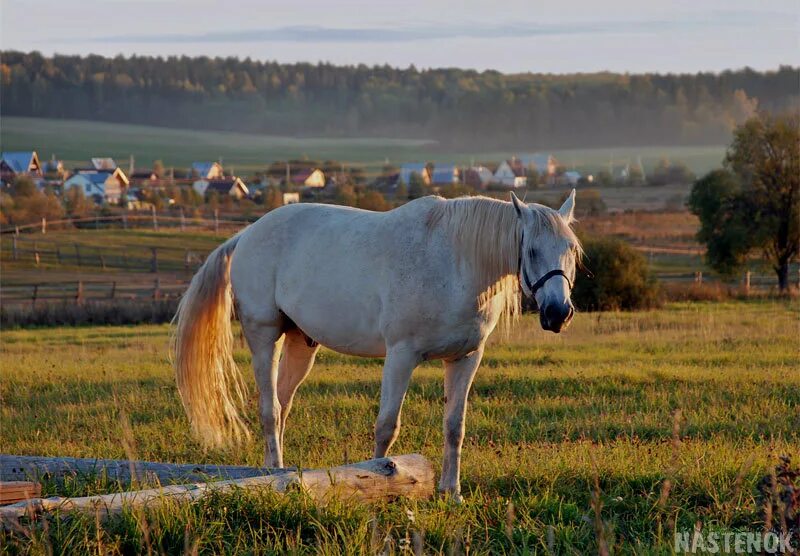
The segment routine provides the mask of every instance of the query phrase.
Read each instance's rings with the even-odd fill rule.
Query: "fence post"
[[[17,237],[15,234],[12,238],[12,258],[13,262],[18,260],[18,250]]]
[[[44,236],[46,233],[47,222],[46,217],[42,217],[41,222],[41,232]]]
[[[219,213],[218,209],[214,209],[214,227],[215,235],[217,235],[219,231]]]
[[[40,254],[38,249],[38,245],[37,241],[34,241],[33,244],[34,255],[35,265],[38,267],[40,263]]]
[[[160,278],[156,278],[154,282],[153,299],[156,300],[160,299],[161,295],[160,286]]]
[[[82,304],[83,300],[83,284],[82,280],[78,280],[77,283],[77,287],[75,300],[77,304]]]
[[[156,247],[151,247],[151,254],[152,252],[151,261],[151,273],[158,273],[159,269],[158,268],[158,256],[157,254],[158,252]]]
[[[62,264],[62,259],[61,255],[60,246],[61,245],[57,244],[55,246],[55,252],[58,265]]]
[[[18,236],[19,236],[20,232],[19,227],[18,225],[15,225],[15,235]]]
[[[102,269],[105,270],[106,270],[106,265],[105,258],[102,252],[98,250],[98,257],[101,264]]]
[[[751,286],[751,271],[747,270],[745,273],[744,278],[744,294],[749,297]]]
[[[113,281],[109,297],[111,298],[109,299],[113,299],[115,298],[116,286],[116,281]]]
[[[126,230],[127,230],[128,226],[127,225],[127,214],[125,213],[123,213],[122,217],[123,229]]]
[[[32,297],[32,305],[35,307],[38,295],[38,290],[39,286],[38,284],[34,284],[33,288]]]
[[[702,284],[703,280],[703,275],[702,271],[696,271],[695,274],[695,283],[700,284]]]
[[[158,231],[158,227],[157,214],[154,204],[151,208],[153,224],[153,227],[154,231]]]
[[[181,208],[180,211],[180,228],[181,232],[185,232],[185,217],[183,208]]]
[[[80,250],[79,244],[75,243],[74,246],[76,254],[77,265],[80,267],[82,264]]]
[[[184,270],[187,272],[191,271],[190,270],[190,254],[189,249],[185,250],[184,263]]]

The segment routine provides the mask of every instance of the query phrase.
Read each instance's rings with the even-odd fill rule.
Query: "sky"
[[[690,1],[630,0],[585,0],[546,2],[507,0],[500,2],[461,0],[446,2],[435,0],[280,0],[0,0],[0,48],[26,51],[37,50],[45,54],[158,55],[191,55],[228,56],[285,62],[330,62],[336,64],[387,64],[398,67],[455,67],[498,70],[506,73],[529,72],[562,73],[603,71],[675,73],[735,69],[747,66],[760,70],[775,69],[781,64],[800,65],[800,0],[694,0]]]

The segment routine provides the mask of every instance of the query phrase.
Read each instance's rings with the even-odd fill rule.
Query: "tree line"
[[[261,62],[238,58],[116,56],[44,56],[37,52],[0,52],[0,77],[3,91],[2,116],[29,116],[132,123],[199,129],[231,130],[284,135],[427,137],[449,146],[489,148],[548,148],[620,145],[715,144],[729,141],[734,127],[754,114],[757,109],[778,113],[799,106],[800,68],[784,66],[775,71],[761,72],[748,69],[718,73],[679,74],[509,74],[448,68],[424,70],[383,66],[338,66],[327,64]]]

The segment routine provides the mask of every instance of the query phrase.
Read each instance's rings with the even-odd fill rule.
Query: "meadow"
[[[134,155],[138,168],[150,167],[155,160],[162,160],[167,168],[171,166],[185,168],[197,160],[222,160],[226,167],[232,167],[240,174],[262,171],[273,161],[308,158],[316,160],[331,159],[364,166],[366,176],[376,176],[387,161],[396,164],[411,161],[430,161],[465,165],[474,162],[498,162],[515,154],[523,154],[531,149],[521,144],[518,152],[464,151],[455,152],[445,149],[435,141],[424,138],[342,138],[288,137],[217,131],[204,131],[59,119],[4,117],[0,141],[3,150],[25,150],[36,149],[44,161],[53,154],[67,162],[69,167],[87,164],[89,156],[113,156],[126,170],[129,156]],[[683,162],[698,175],[720,166],[725,152],[725,146],[630,146],[602,148],[550,150],[563,165],[586,172],[608,169],[610,162],[617,168],[640,161],[648,172],[662,158]]]
[[[0,532],[0,550],[6,553],[274,553],[278,552],[346,554],[415,551],[422,547],[425,553],[522,553],[587,554],[606,547],[616,554],[671,554],[674,530],[691,530],[698,522],[705,530],[763,530],[763,503],[757,486],[782,453],[800,458],[800,356],[798,346],[800,307],[796,301],[755,301],[673,304],[651,312],[578,314],[569,331],[558,336],[541,331],[535,316],[527,315],[507,334],[494,334],[470,396],[462,475],[466,501],[460,506],[445,499],[366,506],[336,503],[317,508],[300,494],[240,493],[216,496],[201,503],[144,514],[126,514],[98,527],[93,516],[56,519],[14,533]],[[264,446],[258,433],[249,353],[239,338],[235,355],[251,388],[247,413],[254,438],[238,449],[205,452],[191,436],[178,398],[168,359],[167,325],[4,330],[0,352],[2,399],[0,453],[122,458],[260,465]],[[372,429],[379,398],[380,360],[353,358],[322,350],[310,377],[299,391],[286,435],[286,460],[289,465],[319,468],[371,457]],[[441,455],[443,394],[441,365],[429,361],[416,370],[403,412],[403,427],[392,453],[420,452],[438,464]],[[100,478],[85,478],[60,486],[45,484],[46,493],[73,494],[107,492],[120,487]]]

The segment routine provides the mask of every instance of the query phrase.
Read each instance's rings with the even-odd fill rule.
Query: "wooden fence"
[[[17,305],[24,304],[65,303],[81,304],[87,301],[99,301],[122,300],[139,301],[178,298],[188,286],[188,281],[165,281],[158,277],[151,281],[132,282],[128,281],[86,281],[44,282],[21,285],[3,286],[0,290],[0,302],[5,306],[11,304]]]
[[[30,232],[46,234],[49,229],[61,229],[68,228],[91,229],[114,228],[128,229],[137,228],[149,228],[157,231],[162,228],[176,228],[182,231],[198,228],[212,230],[217,234],[223,229],[233,228],[238,229],[248,225],[260,215],[256,215],[251,218],[238,220],[220,218],[219,211],[215,210],[211,218],[195,217],[186,217],[182,210],[177,216],[171,213],[159,214],[154,210],[148,213],[127,213],[52,220],[44,218],[37,222],[28,224],[7,226],[0,229],[0,234],[12,234],[17,235]]]
[[[118,269],[133,272],[157,273],[162,272],[194,272],[204,261],[207,253],[189,249],[132,245],[121,246],[111,249],[85,245],[77,242],[69,243],[30,238],[23,236],[12,235],[5,243],[4,256],[14,262],[32,262],[37,266],[46,264],[105,269]]]

